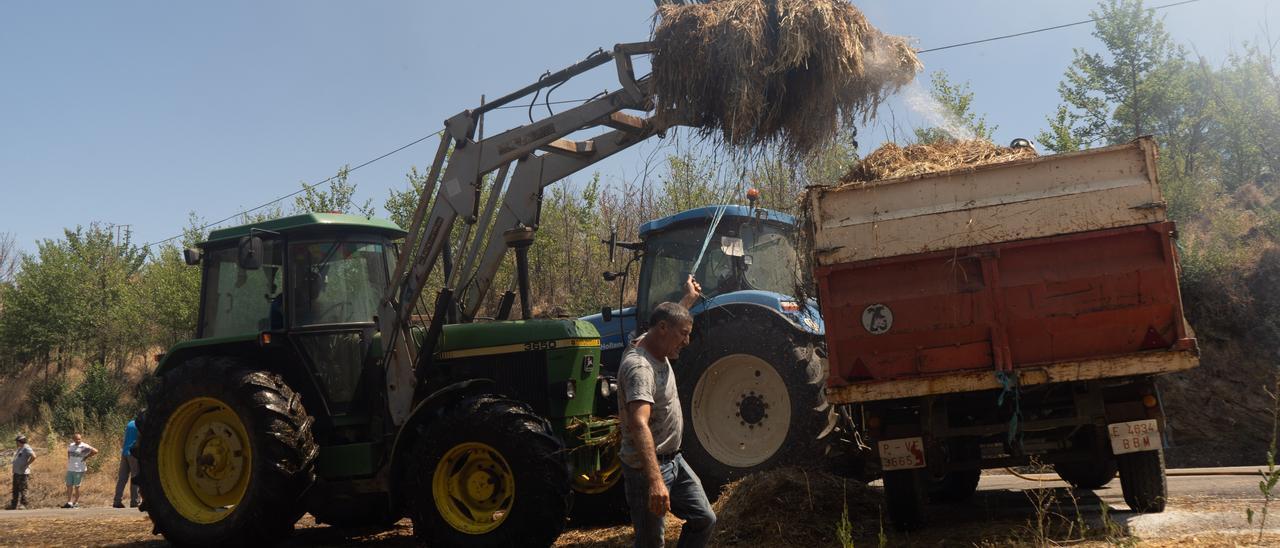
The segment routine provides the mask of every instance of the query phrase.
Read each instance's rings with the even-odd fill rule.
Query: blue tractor
[[[638,242],[609,242],[632,252],[631,262],[640,261],[636,306],[625,308],[603,307],[602,313],[582,318],[596,326],[602,337],[603,374],[616,373],[623,349],[646,328],[645,322],[655,304],[681,299],[685,279],[691,272],[702,286],[704,297],[691,308],[695,321],[690,343],[675,365],[684,416],[684,455],[701,478],[708,493],[714,498],[722,485],[747,474],[793,462],[811,462],[822,450],[821,438],[831,431],[835,415],[825,400],[826,365],[823,322],[814,300],[795,297],[802,278],[796,244],[798,226],[791,215],[750,206],[726,205],[692,209],[641,225]],[[625,279],[632,262],[620,272],[605,273],[605,279]]]

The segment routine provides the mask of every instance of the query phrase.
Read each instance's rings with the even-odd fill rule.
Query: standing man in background
[[[68,446],[67,452],[68,456],[66,477],[67,495],[68,500],[61,508],[79,508],[80,487],[84,474],[87,470],[86,460],[98,454],[97,449],[83,442],[81,434],[77,432],[72,435],[72,442]]]
[[[113,504],[113,508],[124,508],[123,499],[123,492],[127,482],[130,488],[130,507],[137,507],[140,501],[137,480],[139,469],[138,461],[131,453],[132,448],[139,436],[139,432],[135,420],[130,420],[126,425],[123,442],[120,464],[118,472]]]
[[[711,538],[716,518],[699,479],[680,454],[683,420],[675,375],[670,363],[689,342],[693,321],[688,309],[700,294],[698,283],[690,275],[685,285],[685,296],[680,303],[664,302],[656,306],[650,316],[646,333],[624,352],[619,369],[619,405],[623,418],[620,456],[623,463],[624,487],[635,533],[634,547],[660,547],[664,545],[665,515],[669,511],[685,521],[677,545],[681,547],[704,547]]]
[[[19,434],[15,439],[18,447],[12,462],[13,470],[12,501],[5,509],[12,510],[27,507],[28,503],[26,494],[28,489],[30,474],[30,466],[37,459],[33,450],[27,443],[27,436]]]

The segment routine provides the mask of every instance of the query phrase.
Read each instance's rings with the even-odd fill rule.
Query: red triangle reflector
[[[1141,349],[1143,350],[1160,349],[1167,348],[1171,345],[1161,337],[1159,333],[1154,328],[1149,326],[1148,330],[1142,344]]]

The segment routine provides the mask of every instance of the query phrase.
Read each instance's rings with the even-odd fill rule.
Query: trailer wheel
[[[941,478],[933,481],[928,489],[930,501],[948,503],[961,502],[969,499],[975,493],[980,480],[981,472],[980,468],[970,470],[954,470],[947,473]]]
[[[926,523],[927,482],[928,484],[927,472],[922,468],[912,470],[897,470],[884,472],[883,483],[888,516],[892,525],[899,531],[913,531],[922,528]]]
[[[1167,488],[1163,450],[1157,450],[1124,454],[1116,456],[1124,499],[1133,511],[1139,513],[1158,513],[1164,510],[1167,497]]]
[[[416,535],[430,546],[550,546],[564,529],[570,503],[570,480],[563,446],[546,420],[538,416],[525,404],[499,396],[487,395],[464,400],[428,427],[415,444],[408,462],[416,468],[408,472],[409,492],[414,495],[409,512]]]
[[[164,375],[161,389],[154,391],[148,405],[148,423],[141,433],[138,448],[145,509],[158,531],[169,541],[181,545],[249,545],[278,540],[288,535],[303,512],[301,495],[314,479],[313,467],[318,450],[311,433],[312,419],[304,412],[299,395],[291,390],[278,374],[252,370],[230,359],[196,359]]]
[[[771,469],[787,463],[809,463],[821,457],[823,443],[819,438],[835,420],[832,408],[825,400],[826,362],[809,342],[796,342],[790,329],[775,321],[739,314],[716,325],[701,325],[702,334],[685,351],[676,370],[684,418],[684,454],[691,467],[697,471],[707,494],[714,500],[724,484],[757,471]]]
[[[1108,458],[1102,461],[1054,463],[1055,470],[1062,480],[1076,488],[1093,490],[1104,487],[1115,477],[1117,470],[1117,464],[1114,459]]]

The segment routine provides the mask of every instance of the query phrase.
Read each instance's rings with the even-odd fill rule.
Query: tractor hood
[[[518,346],[514,351],[556,348],[560,346],[594,346],[599,344],[600,334],[592,324],[581,320],[521,320],[447,325],[443,327],[440,344],[436,351],[445,352],[483,348]],[[530,343],[548,343],[526,347]]]

